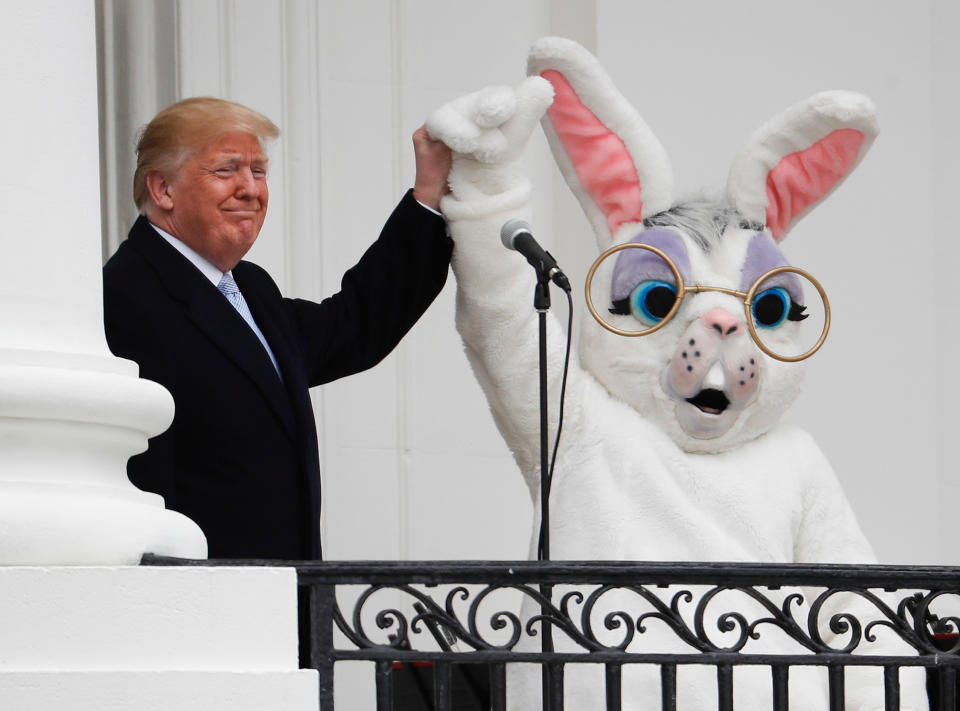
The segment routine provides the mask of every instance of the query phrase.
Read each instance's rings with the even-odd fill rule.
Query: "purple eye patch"
[[[637,249],[626,249],[618,252],[611,283],[611,300],[615,302],[627,298],[636,286],[642,282],[656,279],[673,285],[676,280],[673,272],[663,259],[654,253],[647,250]],[[640,232],[629,242],[644,244],[660,249],[673,261],[685,282],[690,280],[690,267],[688,253],[681,237],[670,230],[653,228]]]
[[[767,272],[778,267],[790,265],[769,234],[761,232],[754,235],[748,246],[745,260],[741,272],[741,291],[746,292],[755,281]],[[794,302],[802,305],[804,296],[801,280],[797,275],[791,272],[785,272],[765,280],[761,288],[783,287],[787,291]]]

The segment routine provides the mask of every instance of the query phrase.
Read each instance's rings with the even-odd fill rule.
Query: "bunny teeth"
[[[703,389],[713,389],[721,392],[725,390],[727,383],[727,377],[723,365],[718,359],[711,367],[704,378],[702,385]]]

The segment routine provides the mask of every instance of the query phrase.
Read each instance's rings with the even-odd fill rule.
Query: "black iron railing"
[[[791,705],[791,676],[822,667],[823,691],[831,710],[846,708],[848,677],[873,667],[880,701],[887,709],[900,709],[902,668],[924,667],[932,710],[956,710],[960,640],[960,568],[879,566],[592,562],[390,562],[189,561],[146,556],[145,564],[296,565],[300,586],[309,591],[311,666],[320,673],[320,705],[324,711],[335,711],[333,666],[353,659],[374,662],[378,710],[469,708],[503,710],[516,677],[507,669],[541,669],[543,709],[560,711],[573,686],[583,692],[583,668],[597,668],[594,709],[621,710],[635,693],[655,693],[663,709],[677,709],[688,669],[710,669],[713,699],[720,710],[734,709],[739,676],[764,674],[770,709],[786,711]],[[552,647],[545,648],[543,630],[552,630]],[[454,704],[454,691],[472,696]],[[419,691],[401,700],[411,687]]]

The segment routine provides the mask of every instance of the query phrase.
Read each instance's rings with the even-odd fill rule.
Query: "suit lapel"
[[[295,418],[308,418],[311,423],[314,417],[308,393],[309,389],[304,368],[288,316],[282,308],[282,302],[272,281],[268,282],[247,264],[242,262],[232,271],[244,295],[258,325],[269,343],[280,368],[290,402],[296,412]]]
[[[270,345],[289,390],[298,386],[300,380],[304,380],[302,373],[302,366],[293,355],[296,350],[294,346],[292,336],[287,329],[282,327],[286,322],[286,316],[281,307],[282,300],[278,298],[275,292],[276,286],[270,283],[267,289],[256,273],[249,270],[247,264],[241,262],[233,271],[234,276],[259,327]]]
[[[171,296],[182,303],[189,319],[197,326],[198,330],[244,373],[261,392],[293,441],[296,441],[296,426],[285,389],[260,341],[236,310],[198,269],[172,247],[141,217],[135,225],[130,237],[131,245],[140,252],[155,269]],[[274,332],[273,328],[267,329],[257,320],[280,363],[284,367],[270,334]]]

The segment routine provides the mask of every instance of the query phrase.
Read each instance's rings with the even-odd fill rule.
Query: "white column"
[[[0,261],[0,564],[72,564],[135,563],[145,551],[195,557],[205,555],[206,545],[200,529],[187,518],[164,509],[161,497],[136,490],[126,478],[126,459],[145,448],[147,438],[163,431],[172,420],[173,400],[161,386],[138,378],[136,364],[111,356],[103,335],[97,95],[94,1],[33,0],[9,4],[0,27],[0,82],[5,100],[0,122],[6,165],[0,188],[2,257]]]

